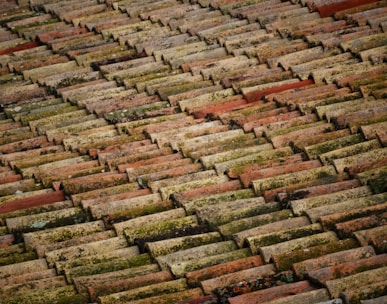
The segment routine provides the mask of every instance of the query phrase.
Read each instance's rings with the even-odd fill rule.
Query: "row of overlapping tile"
[[[384,303],[386,295],[386,136],[386,1],[226,1],[177,1],[56,1],[46,0],[14,1],[2,0],[0,23],[0,99],[3,109],[1,114],[0,257],[1,303],[89,303],[267,303]]]

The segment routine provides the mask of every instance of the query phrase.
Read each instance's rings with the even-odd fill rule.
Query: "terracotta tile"
[[[315,290],[316,288],[307,281],[300,281],[300,282],[285,284],[283,285],[257,291],[234,297],[229,299],[230,304],[245,303],[249,302],[250,303],[259,303],[263,301],[268,302],[272,300],[278,299],[289,295],[300,294],[304,292]]]

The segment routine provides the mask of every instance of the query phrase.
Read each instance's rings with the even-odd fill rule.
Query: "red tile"
[[[283,85],[271,88],[253,92],[244,94],[244,98],[249,102],[253,102],[262,99],[267,95],[278,92],[280,92],[291,89],[298,88],[314,84],[314,80],[303,80],[305,81],[300,81],[295,83]]]
[[[201,281],[210,279],[218,277],[222,275],[238,271],[263,265],[262,257],[258,256],[254,256],[221,264],[213,266],[208,267],[198,270],[186,273],[185,276],[188,280],[188,284],[192,286],[197,286]]]
[[[56,191],[48,193],[37,195],[12,201],[7,202],[0,205],[0,214],[6,213],[22,209],[25,209],[37,206],[40,206],[57,202],[64,201],[65,199],[65,195],[63,191]]]
[[[222,105],[209,107],[199,110],[193,112],[192,114],[196,119],[200,118],[204,118],[207,116],[213,119],[217,119],[218,115],[222,113],[231,111],[240,107],[246,105],[247,101],[245,99],[242,99],[234,101]]]
[[[377,2],[376,0],[343,0],[345,1],[339,0],[341,1],[335,1],[331,3],[324,5],[317,5],[316,8],[322,18],[326,17],[331,16],[337,12],[348,9],[356,7],[362,5],[370,3]]]
[[[294,157],[289,157],[289,160],[281,158],[277,163],[273,162],[271,163],[271,167],[258,169],[259,170],[251,170],[250,173],[245,173],[240,175],[241,182],[245,188],[249,187],[251,181],[268,177],[277,176],[288,173],[291,173],[303,170],[311,169],[312,168],[321,167],[320,161],[308,161],[302,162],[301,156],[300,154]]]
[[[18,51],[25,50],[37,47],[39,46],[39,43],[35,42],[28,42],[14,47],[3,50],[0,50],[0,55],[4,55],[11,54]]]
[[[19,174],[12,174],[14,175],[9,175],[1,177],[0,178],[0,184],[4,184],[20,180],[22,179],[22,176]]]

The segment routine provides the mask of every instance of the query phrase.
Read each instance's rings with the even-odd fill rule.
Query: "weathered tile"
[[[91,262],[91,264],[87,265],[82,265],[71,268],[64,269],[64,273],[67,281],[72,283],[74,278],[81,277],[89,276],[90,275],[101,274],[109,272],[113,269],[118,270],[122,270],[135,267],[147,265],[151,264],[150,258],[148,254],[139,254],[125,255],[122,256],[113,258],[113,259],[96,263]]]
[[[278,159],[277,162],[274,160],[266,164],[262,164],[255,166],[251,166],[243,169],[243,172],[239,176],[244,187],[249,187],[252,181],[266,177],[270,177],[278,175],[290,173],[313,168],[320,167],[321,163],[318,161],[302,161],[302,154],[296,154],[296,155],[288,157]]]
[[[230,170],[232,170],[234,176],[242,172],[244,166],[250,166],[253,164],[257,164],[268,163],[284,157],[292,155],[293,153],[289,147],[286,147],[278,149],[273,149],[271,144],[258,145],[258,148],[254,154],[246,155],[237,155],[237,157],[229,160],[223,161],[219,161],[216,157],[214,165],[218,174],[224,173]],[[225,152],[226,157],[229,153]],[[210,161],[211,159],[210,155],[209,157]],[[222,154],[219,155],[222,156]]]
[[[290,252],[295,250],[301,248],[309,247],[327,243],[338,240],[337,235],[332,231],[327,232],[318,233],[298,238],[286,241],[276,244],[265,246],[259,248],[260,253],[263,257],[266,263],[270,262],[274,254]]]
[[[203,289],[205,294],[210,294],[214,292],[218,288],[224,287],[233,284],[238,283],[242,281],[248,281],[255,278],[273,275],[276,272],[272,264],[257,266],[246,269],[240,270],[230,273],[225,274],[215,278],[211,279],[204,280],[200,282],[201,286]]]
[[[251,228],[234,234],[233,237],[236,242],[239,246],[239,247],[243,247],[246,243],[250,246],[253,246],[253,243],[259,244],[259,238],[256,242],[252,239],[255,237],[262,238],[261,243],[262,244],[270,242],[270,240],[264,236],[267,234],[285,231],[301,227],[310,225],[310,221],[306,217],[302,216],[303,217],[298,217],[281,220],[275,222],[269,223]],[[258,252],[255,249],[254,253]]]
[[[298,277],[302,278],[310,272],[317,271],[322,268],[331,266],[362,259],[372,257],[370,256],[375,256],[375,251],[370,245],[365,247],[361,247],[334,252],[309,259],[305,259],[305,260],[294,264],[293,268],[295,272]]]
[[[344,172],[344,168],[347,172],[347,170],[359,173],[366,170],[367,167],[374,168],[380,166],[384,166],[383,160],[385,157],[386,149],[382,148],[376,148],[369,151],[360,153],[345,157],[333,160],[333,164],[338,172]],[[379,166],[377,163],[379,160]],[[359,168],[356,170],[357,166]],[[375,163],[375,166],[372,165]]]
[[[101,251],[93,254],[87,254],[88,250],[93,251],[92,244],[88,244],[75,247],[69,247],[68,250],[63,250],[63,252],[67,258],[67,259],[52,260],[53,266],[57,269],[58,273],[65,273],[70,283],[73,277],[77,277],[83,274],[86,276],[94,273],[102,273],[107,271],[101,271],[105,265],[111,264],[115,262],[119,263],[126,259],[131,260],[139,260],[144,259],[146,264],[147,262],[146,256],[141,256],[137,246],[131,246],[127,247],[127,243],[123,237],[121,243],[125,242],[124,244],[115,245],[111,241],[111,249],[107,249],[103,248],[104,244],[102,241],[101,244]],[[81,250],[85,247],[85,254],[78,257],[76,251]],[[103,267],[99,270],[95,265],[97,264]],[[90,269],[86,269],[88,265]],[[114,241],[114,238],[109,239]],[[108,244],[110,243],[104,242]]]
[[[325,166],[306,170],[304,170],[292,173],[284,174],[280,176],[264,178],[259,180],[256,180],[252,182],[254,188],[257,194],[261,193],[266,190],[274,188],[282,187],[282,186],[294,184],[299,183],[303,181],[316,179],[333,175],[336,175],[336,171],[333,166]]]
[[[164,201],[165,200],[170,199],[172,195],[175,195],[179,193],[185,192],[189,190],[197,189],[197,192],[203,194],[203,190],[201,188],[208,186],[213,186],[228,182],[230,180],[225,176],[217,176],[214,170],[208,170],[204,171],[200,171],[193,173],[185,175],[180,176],[176,178],[166,179],[158,181],[151,182],[149,185],[153,192],[159,191]]]
[[[94,221],[96,222],[91,222],[60,227],[40,231],[25,233],[23,235],[27,250],[33,250],[36,246],[45,244],[49,244],[66,240],[76,237],[83,236],[94,233],[104,231],[103,221]]]
[[[37,259],[33,260],[9,265],[0,266],[1,271],[0,274],[1,279],[7,278],[8,277],[20,275],[27,272],[34,272],[42,270],[47,270],[48,268],[45,259]]]
[[[186,279],[178,279],[160,283],[158,283],[142,287],[139,287],[128,291],[124,291],[105,296],[98,297],[99,302],[106,304],[111,303],[124,303],[128,301],[144,299],[146,301],[153,296],[162,294],[166,295],[184,291],[187,290],[187,286]]]
[[[140,275],[132,278],[128,278],[112,281],[100,283],[99,285],[95,284],[92,286],[88,287],[88,292],[92,301],[96,301],[98,297],[136,288],[149,285],[173,280],[172,274],[167,270],[164,271],[151,273],[140,276]]]
[[[372,194],[372,192],[370,188],[366,186],[358,187],[351,189],[347,189],[327,194],[320,195],[302,199],[293,200],[289,202],[291,207],[293,211],[296,215],[300,215],[304,213],[308,209],[338,203],[344,200],[348,199],[364,197],[368,196]]]
[[[19,232],[24,231],[24,232],[63,225],[63,223],[74,224],[74,223],[83,222],[86,218],[86,216],[80,208],[68,208],[60,210],[54,211],[39,214],[20,216],[22,217],[6,218],[6,225],[10,231]]]
[[[325,206],[316,207],[306,210],[305,212],[308,216],[312,222],[318,222],[319,218],[323,216],[341,212],[349,211],[353,209],[362,208],[375,205],[382,203],[385,198],[385,193],[370,195],[358,198],[353,198],[332,204],[330,206],[328,210]]]
[[[92,215],[95,219],[99,219],[103,217],[103,216],[116,214],[118,213],[123,216],[125,213],[130,214],[130,209],[137,209],[149,207],[157,203],[161,203],[161,199],[159,193],[154,193],[156,194],[152,194],[141,196],[120,200],[97,204],[89,206],[90,211]]]
[[[174,209],[162,212],[155,214],[141,216],[136,218],[121,222],[113,224],[115,230],[118,235],[119,235],[123,234],[125,229],[128,228],[137,228],[135,227],[141,228],[145,223],[149,223],[150,218],[151,220],[155,222],[160,222],[170,220],[176,218],[183,218],[185,215],[185,211],[181,208],[177,208],[179,209]]]
[[[341,295],[339,294],[345,290],[351,291],[364,286],[374,283],[385,281],[385,275],[386,267],[382,267],[372,270],[368,270],[342,278],[327,281],[326,285],[332,297],[337,297]]]
[[[214,184],[209,186],[205,186],[201,188],[185,191],[181,193],[177,193],[173,195],[173,202],[178,206],[184,207],[187,213],[190,214],[194,212],[196,207],[197,208],[208,206],[215,205],[222,202],[222,201],[229,202],[239,199],[243,199],[252,198],[255,194],[249,189],[241,189],[240,183],[237,181],[229,181],[219,184]]]
[[[300,294],[304,292],[309,292],[317,289],[311,285],[308,281],[298,281],[300,282],[286,284],[279,286],[277,286],[267,289],[260,290],[234,297],[229,299],[230,304],[247,303],[247,302],[252,303],[258,303],[262,301],[269,302],[289,295],[290,294],[296,295]]]

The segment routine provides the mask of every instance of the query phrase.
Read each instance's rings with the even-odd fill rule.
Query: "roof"
[[[383,0],[253,0],[146,0],[89,0],[80,2],[67,0],[0,0],[0,295],[0,303],[272,303],[386,303],[387,270],[386,228],[387,200],[387,64],[387,2]]]

